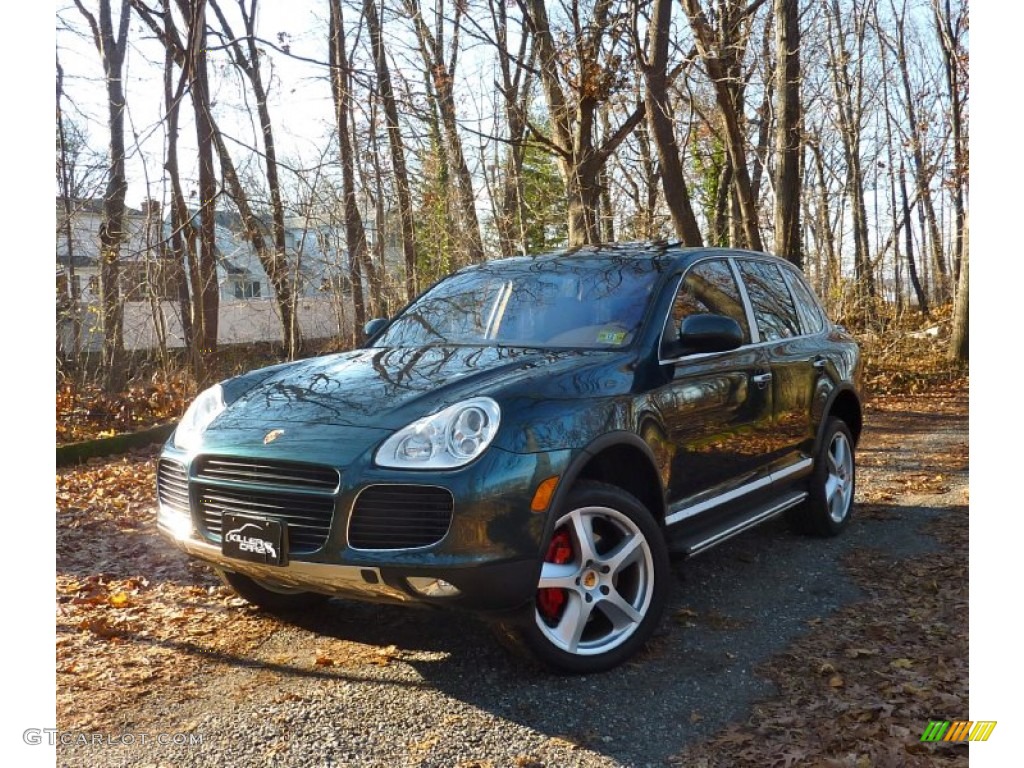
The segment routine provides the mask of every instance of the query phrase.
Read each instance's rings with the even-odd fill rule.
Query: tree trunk
[[[164,262],[171,265],[171,277],[176,287],[184,346],[187,351],[196,348],[193,327],[193,303],[189,291],[189,276],[193,276],[196,297],[200,286],[196,248],[196,234],[181,187],[178,157],[178,143],[180,108],[187,80],[184,70],[178,80],[177,87],[173,87],[173,74],[176,57],[174,47],[168,44],[165,49],[164,80],[164,95],[167,124],[167,144],[165,167],[170,185],[171,230],[169,239],[170,255]],[[170,0],[163,0],[164,29],[173,29]]]
[[[776,254],[803,268],[803,257],[801,243],[800,201],[802,188],[800,155],[802,148],[802,133],[800,95],[800,51],[799,0],[775,0],[775,19],[777,62],[775,75],[776,123],[775,147],[776,151],[775,205],[774,216]]]
[[[532,91],[536,50],[527,27],[522,26],[517,52],[509,51],[509,28],[506,2],[502,0],[488,0],[488,7],[491,17],[497,51],[497,62],[501,76],[500,89],[503,98],[507,135],[507,146],[500,190],[499,208],[496,212],[495,219],[501,254],[527,253],[526,218],[523,169],[526,129],[526,103]]]
[[[453,32],[450,61],[445,61],[444,42],[441,36],[442,26],[440,20],[437,26],[437,34],[432,34],[424,21],[418,0],[404,0],[406,10],[415,25],[420,49],[424,64],[430,72],[444,130],[446,147],[451,168],[454,172],[457,180],[456,190],[461,226],[459,230],[467,263],[477,263],[483,260],[484,254],[471,175],[466,162],[458,126],[455,108],[454,83],[456,72],[458,41],[462,16],[465,6],[462,2],[456,2],[452,16]],[[435,6],[437,15],[443,16],[445,12],[443,0],[439,0]]]
[[[963,133],[963,103],[965,94],[963,90],[962,61],[966,62],[966,51],[963,47],[961,35],[966,23],[966,10],[954,20],[949,0],[932,0],[932,7],[936,30],[943,56],[943,65],[950,102],[949,120],[951,129],[954,157],[954,168],[952,176],[952,188],[956,233],[954,243],[953,273],[955,281],[959,282],[961,263],[966,246],[966,225],[965,190],[969,179],[967,169],[967,143]]]
[[[62,103],[63,99],[63,71],[58,54],[56,58],[56,110],[58,138],[58,170],[63,218],[62,227],[66,245],[68,267],[67,271],[68,293],[66,306],[68,310],[67,315],[70,320],[72,335],[71,356],[76,366],[78,364],[81,351],[81,323],[79,317],[78,295],[75,289],[76,279],[74,259],[75,253],[73,231],[73,203],[74,189],[73,172],[69,156]]]
[[[251,0],[247,10],[244,0],[237,0],[244,26],[244,35],[241,39],[235,35],[216,0],[209,1],[227,38],[226,46],[233,55],[235,64],[249,81],[255,97],[257,113],[263,138],[268,188],[270,194],[272,247],[267,246],[263,233],[263,223],[252,213],[247,194],[232,167],[230,191],[259,260],[271,283],[281,319],[285,349],[288,359],[295,359],[301,353],[301,334],[296,311],[296,292],[298,286],[289,271],[286,247],[284,213],[279,180],[275,141],[259,59],[255,29],[256,0]],[[233,166],[221,136],[217,136],[217,147],[223,169],[225,162]]]
[[[817,141],[808,143],[814,160],[817,182],[817,208],[814,227],[818,249],[824,252],[825,264],[821,280],[823,292],[835,290],[839,284],[839,270],[836,241],[829,214],[830,206],[827,180],[822,152]]]
[[[969,287],[969,224],[965,221],[963,248],[963,252],[954,309],[952,333],[949,354],[950,359],[961,364],[968,361],[969,323],[968,291]]]
[[[661,180],[666,202],[671,215],[676,236],[687,246],[698,247],[704,244],[689,196],[683,171],[680,148],[676,139],[670,101],[668,95],[668,56],[672,0],[654,0],[651,23],[648,28],[648,64],[642,68],[645,85],[644,95],[648,125],[656,147],[661,169]]]
[[[217,187],[213,155],[216,133],[213,121],[207,71],[206,18],[206,0],[191,0],[188,18],[188,38],[186,61],[196,125],[199,173],[199,295],[195,302],[200,311],[195,313],[197,354],[194,358],[197,379],[205,381],[216,353],[218,336],[219,290],[216,267],[217,257],[215,234],[215,222]]]
[[[402,241],[406,272],[406,292],[408,300],[412,300],[418,292],[418,282],[416,264],[415,230],[408,173],[405,158],[405,152],[398,120],[398,113],[386,56],[385,43],[376,7],[375,0],[363,0],[363,13],[369,28],[372,52],[377,78],[378,95],[383,105],[396,189],[399,201],[399,213],[401,221]]]
[[[122,72],[131,10],[126,0],[121,1],[118,29],[115,35],[110,0],[99,0],[98,19],[84,8],[80,0],[75,0],[77,6],[90,25],[94,43],[102,61],[107,98],[107,113],[109,136],[109,170],[103,204],[103,217],[99,227],[100,253],[100,317],[103,334],[102,365],[104,390],[116,393],[123,388],[126,377],[123,335],[123,305],[119,282],[119,263],[121,244],[126,240],[125,223],[125,201],[127,190],[125,167],[124,119],[125,103]]]
[[[932,170],[926,162],[924,154],[922,130],[918,120],[918,113],[915,104],[915,97],[910,79],[904,36],[904,21],[902,16],[897,16],[896,23],[897,60],[904,90],[911,147],[915,173],[915,185],[921,213],[924,217],[931,246],[932,266],[935,271],[936,300],[941,304],[949,298],[950,292],[948,271],[943,253],[942,243],[931,193],[931,183]]]
[[[862,70],[865,53],[863,46],[866,33],[866,14],[854,13],[849,19],[853,27],[852,36],[857,47],[853,54],[847,50],[847,40],[852,34],[842,26],[847,16],[840,10],[837,0],[825,4],[830,73],[840,127],[846,170],[846,190],[851,202],[851,212],[854,240],[854,262],[857,292],[861,298],[875,297],[876,289],[869,256],[870,249],[861,158],[862,125],[864,117],[863,91],[864,83]],[[852,61],[857,71],[852,75],[848,67]]]
[[[926,293],[919,278],[913,250],[913,227],[911,223],[911,212],[907,193],[905,168],[901,159],[899,174],[899,183],[901,194],[903,210],[903,219],[905,230],[907,260],[909,277],[917,299],[920,311],[924,316],[929,316],[929,307]]]
[[[367,320],[362,281],[362,265],[368,258],[368,248],[364,225],[356,200],[352,142],[349,130],[349,112],[351,101],[351,75],[347,53],[341,0],[330,0],[330,56],[332,91],[335,110],[335,121],[339,139],[339,151],[342,168],[345,230],[352,286],[355,321],[355,334],[358,340],[363,338],[363,328]]]
[[[716,100],[725,126],[725,139],[726,149],[732,168],[733,183],[746,246],[757,251],[763,250],[758,221],[758,213],[746,157],[746,145],[741,126],[742,104],[735,98],[737,94],[736,79],[724,64],[725,50],[731,50],[730,57],[738,58],[737,48],[742,42],[737,32],[741,18],[734,16],[723,22],[724,39],[716,40],[713,30],[698,0],[681,0],[691,25],[698,51],[715,89]],[[728,2],[723,9],[733,14],[738,10]],[[749,6],[740,16],[752,12]],[[751,6],[755,9],[760,3],[756,2]]]
[[[602,41],[610,27],[610,0],[598,0],[593,7],[592,16],[573,41],[571,47],[577,58],[576,64],[584,74],[573,86],[573,100],[567,95],[561,80],[563,45],[556,46],[544,0],[520,0],[524,15],[534,37],[541,79],[551,125],[550,139],[533,128],[533,133],[556,155],[566,188],[569,246],[574,247],[600,242],[599,216],[601,171],[611,154],[645,117],[645,105],[641,102],[614,132],[604,137],[599,147],[594,144],[595,123],[598,107],[610,97],[609,89],[601,83],[606,63],[598,61]]]

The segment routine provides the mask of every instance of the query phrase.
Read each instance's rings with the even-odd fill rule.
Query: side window
[[[732,271],[726,261],[717,259],[701,262],[689,269],[683,279],[675,298],[665,332],[665,339],[677,338],[681,323],[687,317],[694,314],[718,314],[727,316],[736,320],[743,332],[744,343],[749,343],[751,338],[749,327],[742,299]]]
[[[794,270],[787,270],[787,279],[789,283],[803,330],[805,334],[812,334],[820,332],[824,327],[823,312],[818,301],[802,277]]]
[[[751,302],[762,341],[772,341],[797,336],[802,334],[798,315],[792,297],[780,270],[776,265],[758,261],[737,260]]]

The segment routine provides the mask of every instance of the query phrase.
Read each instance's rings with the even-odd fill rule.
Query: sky
[[[1017,377],[1020,327],[1014,322],[1024,279],[1024,259],[1009,227],[1022,219],[1015,183],[1022,178],[1016,96],[1019,92],[1017,31],[1024,28],[1024,4],[976,2],[972,9],[971,116],[971,232],[974,297],[971,411],[971,643],[970,718],[999,721],[991,742],[971,746],[971,766],[1004,766],[1019,763],[1019,734],[1024,732],[1024,705],[1017,622],[1024,536],[1024,511],[1014,481],[1023,472],[1015,454],[1020,392],[1004,385]],[[7,38],[2,50],[4,117],[0,124],[0,147],[4,149],[3,232],[7,235],[3,258],[9,292],[0,306],[0,321],[9,343],[2,393],[8,413],[0,449],[4,458],[2,476],[8,480],[7,543],[3,566],[8,586],[2,623],[8,628],[5,690],[15,693],[2,698],[2,749],[6,759],[19,766],[53,765],[53,749],[21,744],[21,732],[28,727],[52,727],[54,714],[53,616],[54,530],[50,492],[52,487],[54,343],[50,253],[38,254],[39,242],[51,238],[53,186],[52,101],[54,77],[54,16],[46,3],[5,4]],[[950,720],[968,713],[935,713]],[[294,13],[296,1],[279,4]]]

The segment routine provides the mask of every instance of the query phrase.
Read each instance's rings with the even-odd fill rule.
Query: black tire
[[[539,579],[537,596],[516,624],[501,624],[500,631],[512,633],[537,660],[558,671],[580,674],[605,671],[625,661],[642,647],[659,623],[669,591],[671,572],[664,535],[649,511],[631,494],[605,483],[585,481],[572,490],[558,516]]]
[[[846,527],[852,515],[856,481],[856,467],[852,434],[844,421],[832,418],[826,428],[808,486],[809,497],[804,502],[790,511],[789,520],[794,529],[804,533],[821,536],[836,536]]]
[[[329,596],[323,594],[284,587],[272,587],[247,576],[231,571],[218,569],[218,573],[222,581],[237,594],[253,605],[272,613],[292,613],[320,605],[328,600]]]

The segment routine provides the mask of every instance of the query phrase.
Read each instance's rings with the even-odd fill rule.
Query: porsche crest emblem
[[[264,445],[270,444],[276,440],[285,433],[283,429],[274,429],[266,434],[263,440]]]

